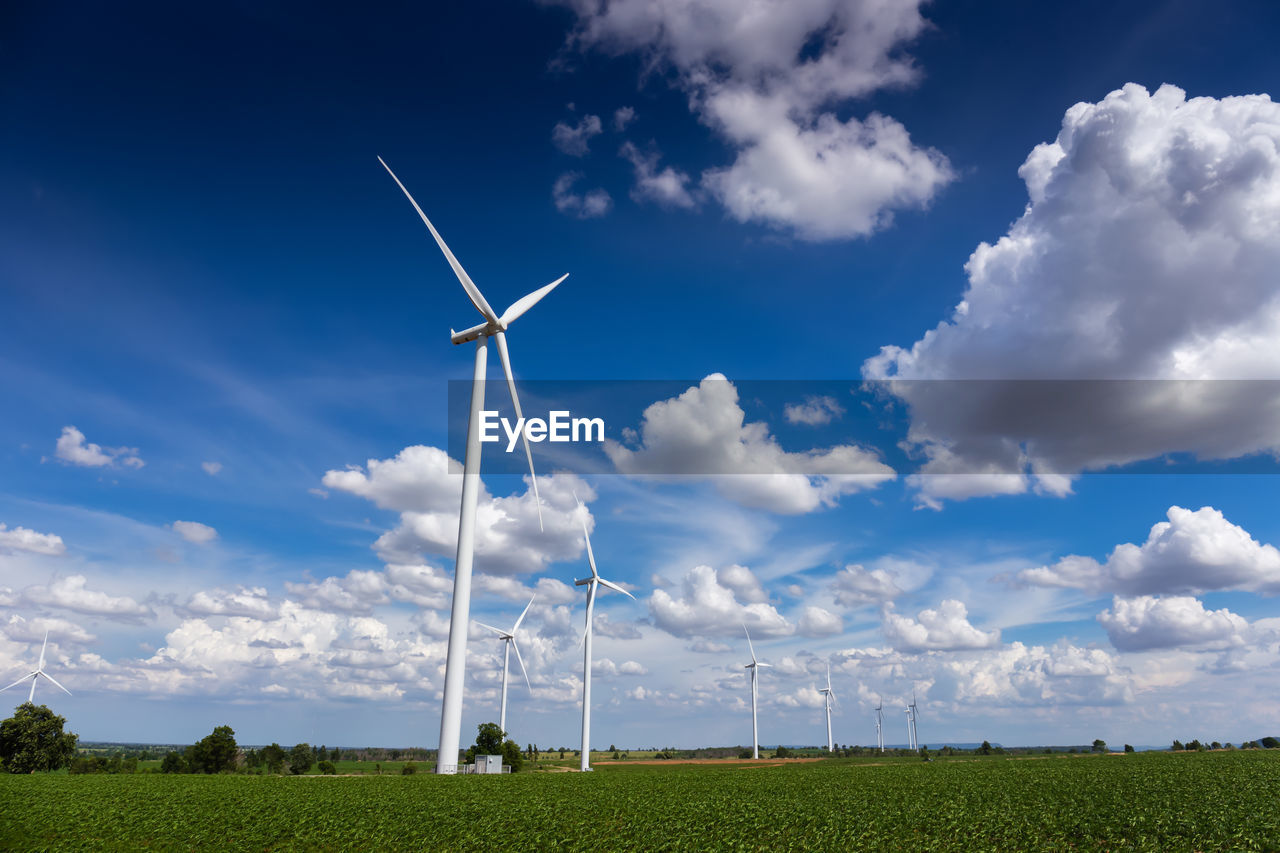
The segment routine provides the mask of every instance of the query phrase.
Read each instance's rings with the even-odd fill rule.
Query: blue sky
[[[761,683],[763,742],[818,743],[825,733],[815,686],[832,664],[838,743],[873,741],[872,704],[921,697],[921,741],[1162,743],[1176,737],[1240,741],[1275,732],[1279,571],[1274,390],[1275,373],[1280,203],[1277,10],[1265,2],[1026,5],[809,0],[802,4],[660,3],[582,1],[346,14],[287,6],[196,12],[160,6],[12,15],[0,131],[0,284],[5,308],[0,345],[0,677],[22,675],[49,628],[52,671],[76,696],[44,696],[88,739],[190,741],[227,722],[243,740],[435,746],[457,506],[449,473],[448,381],[469,378],[472,352],[447,340],[476,316],[415,214],[375,159],[386,158],[498,309],[567,271],[570,279],[512,328],[516,376],[539,390],[656,379],[667,392],[633,404],[606,473],[579,477],[544,444],[536,448],[548,531],[539,533],[526,481],[510,473],[486,476],[489,556],[480,558],[473,616],[503,625],[538,591],[523,646],[535,689],[514,691],[508,726],[519,741],[571,745],[577,740],[582,600],[567,584],[586,570],[572,492],[584,499],[601,568],[641,599],[601,598],[593,731],[602,745],[745,743],[750,735],[740,622],[749,623],[770,669]],[[471,639],[464,734],[495,713],[499,644],[478,633]],[[1160,380],[1085,399],[972,380]],[[854,392],[863,378],[945,380],[891,385],[879,408]],[[679,481],[642,476],[688,455],[701,461]],[[646,419],[645,406],[666,400],[667,428]],[[809,424],[784,405],[815,407]]]

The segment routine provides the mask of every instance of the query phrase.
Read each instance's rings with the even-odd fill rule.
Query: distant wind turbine
[[[827,686],[818,691],[824,695],[827,733],[827,746],[828,752],[834,752],[834,747],[832,734],[831,713],[831,705],[835,698],[832,689],[830,677],[830,667],[828,662],[827,671]]]
[[[27,679],[31,679],[31,686],[27,703],[33,703],[36,684],[40,678],[44,678],[69,695],[73,695],[55,679],[43,670],[47,648],[48,630],[46,630],[37,668],[31,672],[4,688],[0,688],[0,692],[7,690],[20,684]]]
[[[747,627],[743,624],[750,651],[752,662],[743,666],[751,671],[750,681],[751,691],[752,718],[753,732],[753,759],[759,759],[759,744],[757,720],[757,672],[759,667],[770,667],[770,664],[759,662],[756,658]]]
[[[621,592],[634,600],[634,595],[616,584],[601,577],[598,572],[587,530],[585,509],[579,500],[580,515],[582,522],[587,554],[591,571],[591,577],[574,581],[576,586],[588,585],[585,632],[583,636],[584,656],[582,739],[580,758],[580,771],[587,772],[591,770],[589,762],[590,752],[591,669],[592,659],[592,628],[594,603],[598,587],[603,586]]]
[[[882,754],[885,750],[884,744],[882,706],[883,708],[882,698],[879,698],[877,707],[875,708],[876,714],[876,727],[877,743],[878,749]]]
[[[566,278],[567,274],[517,300],[500,316],[496,314],[413,197],[380,156],[381,163],[408,199],[433,237],[470,300],[483,317],[485,322],[460,332],[450,331],[453,344],[477,343],[463,477],[459,526],[437,764],[436,773],[456,773],[460,738],[474,547],[475,521],[478,496],[481,452],[479,425],[484,399],[488,338],[495,337],[517,418],[522,416],[505,338],[505,329]],[[542,521],[541,506],[528,438],[522,431],[540,525]]]
[[[918,729],[917,727],[919,714],[914,691],[912,701],[909,707],[910,711],[910,718],[912,749],[919,749]]]
[[[507,706],[507,680],[509,669],[509,661],[510,653],[514,649],[517,659],[526,681],[527,687],[531,692],[531,685],[516,642],[516,635],[524,618],[537,595],[535,595],[518,618],[509,632],[484,623],[476,622],[481,626],[497,633],[504,644],[504,661],[502,679],[500,706],[500,725],[505,737],[506,729],[505,721]]]

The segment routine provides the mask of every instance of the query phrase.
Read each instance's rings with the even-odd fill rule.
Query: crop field
[[[157,774],[0,776],[0,849],[143,849],[658,850],[993,850],[1078,848],[1116,850],[1280,850],[1280,755],[1270,751],[1233,752],[921,761],[836,760],[788,765],[733,764],[606,767],[592,774],[527,773],[496,777],[375,776],[347,777],[169,776]]]

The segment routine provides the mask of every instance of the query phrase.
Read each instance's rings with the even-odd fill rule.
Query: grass
[[[592,774],[528,773],[500,777],[368,776],[353,778],[127,775],[60,776],[52,774],[0,777],[0,848],[76,850],[201,849],[238,850],[349,849],[430,850],[806,850],[892,849],[929,850],[1093,849],[1122,850],[1280,850],[1280,817],[1274,796],[1280,788],[1280,753],[1252,751],[1187,754],[1154,753],[1118,756],[1057,756],[1034,760],[958,758],[930,763],[908,760],[837,760],[766,767],[748,762],[708,765],[605,765]]]

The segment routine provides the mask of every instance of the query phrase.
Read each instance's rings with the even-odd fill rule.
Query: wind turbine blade
[[[830,692],[832,685],[831,687],[830,666],[828,662],[827,667],[827,688]]]
[[[434,238],[473,304],[482,315],[490,322],[499,323],[497,315],[487,302],[416,201],[388,165],[379,155],[378,159],[404,193]]]
[[[584,536],[590,567],[592,571],[593,578],[599,579],[599,575],[592,549],[587,528],[585,508],[577,497],[575,492],[575,500],[577,500],[579,508],[585,511],[581,514],[581,520],[584,532]]]
[[[0,688],[0,693],[11,688],[19,685],[28,679],[36,677],[37,673],[35,672],[31,672],[3,688]]]
[[[522,622],[532,605],[532,604],[536,598],[536,594],[531,599],[524,610],[516,621],[510,633],[513,637],[518,630]]]
[[[743,626],[749,646],[749,648],[753,662],[753,664],[757,662],[752,643],[750,638],[748,630],[744,622]]]
[[[498,350],[507,381],[514,408],[519,422],[523,420],[522,410],[519,401],[506,343],[505,334],[499,330],[495,336]],[[541,532],[544,530],[540,499],[529,440],[526,431],[521,430],[521,435],[529,467]]]
[[[479,620],[474,620],[478,626],[491,630],[502,636],[504,636],[508,633],[496,627],[477,621]]]
[[[772,665],[764,662],[757,662],[755,665],[759,667],[772,667]]]
[[[48,636],[49,632],[47,628],[44,639],[37,669],[38,672],[42,671],[45,661]]]
[[[56,686],[68,695],[72,695],[71,692],[64,687],[55,679],[51,676],[41,671],[40,675],[52,682]]]
[[[600,584],[609,588],[620,592],[630,597],[634,600],[636,600],[634,595],[618,585],[610,581],[600,578],[599,581]]]
[[[567,273],[555,281],[524,296],[507,308],[500,319],[500,324],[505,327],[518,318],[568,277]]]
[[[524,664],[521,657],[518,646],[513,638],[509,641],[515,653],[516,657],[526,681],[527,686],[531,693],[531,684]]]

